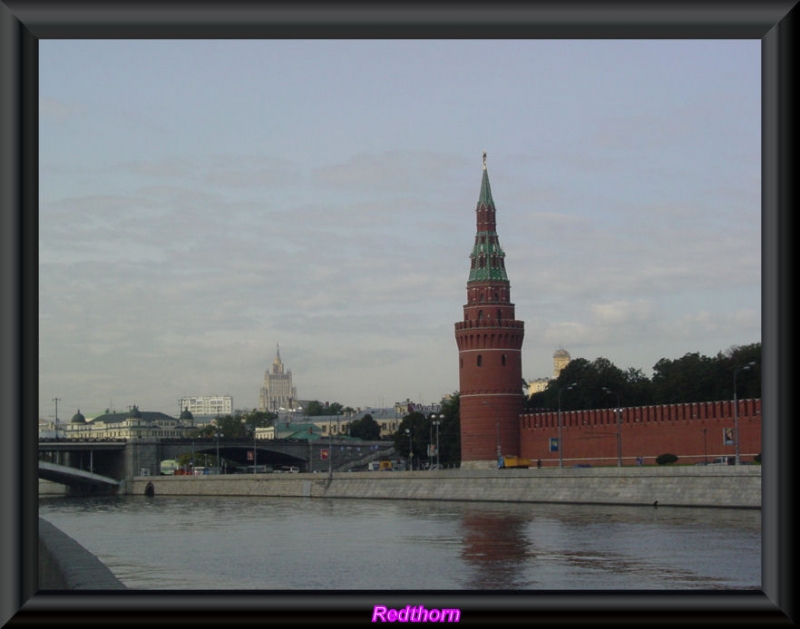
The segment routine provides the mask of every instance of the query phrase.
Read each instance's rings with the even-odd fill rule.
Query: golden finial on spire
[[[483,166],[484,170],[486,169],[486,165],[487,153],[486,151],[483,151]]]

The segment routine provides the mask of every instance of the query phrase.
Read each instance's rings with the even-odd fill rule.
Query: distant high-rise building
[[[524,333],[524,322],[515,319],[515,307],[510,298],[510,285],[504,265],[505,254],[500,246],[496,229],[496,211],[490,187],[484,152],[482,183],[476,210],[477,229],[470,259],[470,270],[467,286],[467,302],[463,307],[463,320],[455,324],[455,335],[459,353],[460,410],[461,426],[461,466],[467,468],[496,467],[499,455],[520,455],[519,417],[525,403],[522,388],[521,350]]]
[[[553,355],[553,363],[554,367],[553,378],[557,380],[561,372],[567,365],[571,359],[570,353],[563,349],[558,349]]]
[[[281,409],[293,409],[297,401],[297,392],[292,383],[292,374],[290,370],[286,371],[280,356],[280,351],[278,346],[275,359],[272,364],[271,369],[265,372],[264,383],[260,390],[259,401],[259,410],[278,413]]]
[[[180,399],[180,412],[188,411],[194,416],[209,416],[228,415],[233,413],[233,397],[229,395],[213,395],[211,396],[206,396],[184,397]]]

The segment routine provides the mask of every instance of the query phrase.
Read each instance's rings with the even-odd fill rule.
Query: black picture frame
[[[109,2],[89,1],[0,0],[0,262],[3,432],[0,477],[4,509],[0,510],[3,586],[0,590],[0,624],[33,626],[143,624],[240,626],[309,623],[353,625],[370,623],[373,604],[402,607],[414,601],[432,608],[461,608],[461,622],[473,624],[672,624],[793,625],[794,621],[794,417],[790,392],[794,321],[792,301],[793,223],[797,100],[794,94],[797,11],[796,2],[553,2],[467,4],[391,3],[325,5],[315,3],[130,1]],[[452,592],[396,593],[346,592],[287,592],[279,594],[206,592],[40,593],[37,586],[37,488],[38,330],[38,43],[40,39],[123,38],[322,38],[451,38],[760,39],[762,43],[762,345],[763,351],[762,588],[760,592],[640,593],[636,592],[456,593]]]

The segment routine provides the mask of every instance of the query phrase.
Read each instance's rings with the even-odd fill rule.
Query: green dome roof
[[[79,424],[86,423],[86,420],[84,415],[82,415],[79,409],[77,412],[72,418],[70,422],[72,424]]]

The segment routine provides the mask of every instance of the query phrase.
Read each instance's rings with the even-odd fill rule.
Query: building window
[[[480,367],[482,366],[482,357],[483,356],[479,355],[477,357],[477,366]]]
[[[502,366],[506,366],[507,362],[507,357],[504,353],[501,357],[501,362]]]

